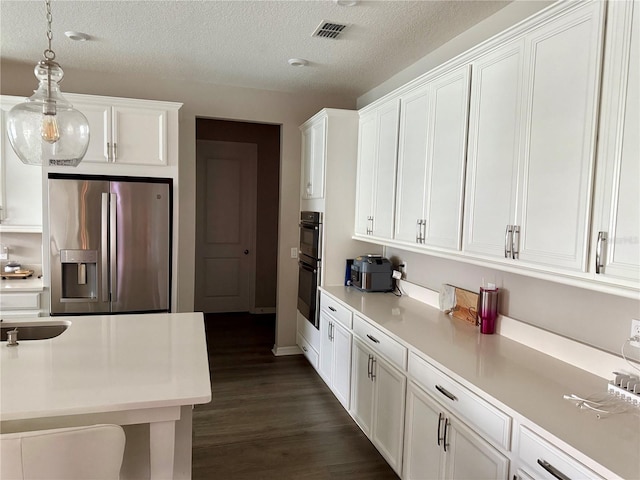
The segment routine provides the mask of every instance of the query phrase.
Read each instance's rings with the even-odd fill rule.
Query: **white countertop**
[[[572,393],[583,397],[607,391],[606,380],[500,335],[481,335],[477,327],[446,315],[435,308],[405,296],[398,297],[390,293],[363,293],[352,287],[335,286],[321,288],[352,309],[361,312],[363,316],[418,353],[423,353],[437,366],[472,390],[492,399],[509,414],[522,416],[545,430],[570,447],[582,453],[615,474],[630,480],[640,479],[640,416],[630,414],[616,415],[598,420],[594,414],[577,409],[573,403],[563,399],[563,395]]]
[[[7,347],[6,342],[0,343],[0,420],[5,421],[141,409],[207,403],[212,399],[204,324],[202,313],[182,313],[178,314],[165,314],[82,316],[48,318],[35,318],[29,321],[71,321],[71,326],[59,336],[49,340],[25,341],[18,338],[19,346]]]
[[[4,293],[23,292],[41,292],[44,290],[42,278],[37,278],[37,275],[26,279],[0,279],[0,295]]]

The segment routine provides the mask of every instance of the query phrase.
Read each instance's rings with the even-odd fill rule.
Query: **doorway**
[[[275,313],[277,282],[277,261],[280,149],[280,125],[275,125],[197,118],[196,123],[196,230],[194,306],[196,310],[208,313],[228,312]]]

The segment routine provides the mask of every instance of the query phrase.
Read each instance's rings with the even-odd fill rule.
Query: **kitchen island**
[[[128,436],[122,478],[146,476],[152,478],[191,478],[191,410],[193,405],[210,402],[211,394],[208,359],[203,317],[201,313],[176,314],[109,315],[19,319],[27,323],[68,321],[72,323],[60,336],[47,340],[21,340],[18,332],[18,346],[8,348],[4,341],[0,347],[0,432],[5,433],[101,423],[122,424]]]

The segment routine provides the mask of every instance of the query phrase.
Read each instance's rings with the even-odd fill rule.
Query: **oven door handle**
[[[299,223],[299,227],[305,229],[313,230],[317,230],[319,229],[318,225],[310,224]]]
[[[299,262],[298,263],[300,268],[313,273],[317,273],[317,268],[315,268],[306,264],[307,263]]]

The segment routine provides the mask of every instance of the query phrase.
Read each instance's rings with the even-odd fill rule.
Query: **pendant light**
[[[59,64],[54,61],[56,55],[51,48],[52,36],[51,26],[52,18],[50,0],[45,0],[48,28],[47,32],[48,46],[43,55],[44,59],[39,61],[34,70],[35,76],[39,80],[39,84],[33,95],[22,103],[15,106],[9,111],[7,119],[7,133],[11,146],[22,162],[30,165],[34,165],[77,166],[85,155],[89,142],[89,126],[86,117],[72,106],[60,93],[59,83],[62,79],[63,72]]]

